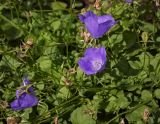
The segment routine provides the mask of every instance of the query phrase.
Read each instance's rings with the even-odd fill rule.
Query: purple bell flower
[[[24,86],[24,88],[23,88],[16,90],[16,99],[12,102],[11,103],[11,108],[14,110],[20,110],[24,109],[29,108],[38,104],[38,100],[35,95],[33,87],[29,87],[27,92],[25,91],[25,86],[29,85],[30,83],[30,81],[26,78],[24,78],[23,81],[22,86]]]
[[[132,0],[125,0],[126,3],[132,3],[134,1]]]
[[[88,31],[89,33],[90,31],[91,36],[94,38],[99,38],[103,36],[107,31],[117,23],[111,15],[108,15],[98,16],[91,11],[86,12],[84,15],[79,15],[79,17],[80,21],[84,23]]]
[[[87,48],[85,52],[84,57],[80,58],[78,62],[80,68],[84,73],[88,75],[95,74],[98,72],[102,71],[105,67],[107,59],[106,56],[106,52],[104,47],[99,47],[101,48]]]

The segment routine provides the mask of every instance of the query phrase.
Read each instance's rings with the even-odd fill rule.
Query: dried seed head
[[[90,34],[91,33],[87,32],[83,31],[85,32],[81,32],[81,37],[83,37],[85,42],[88,42],[90,39]]]
[[[76,72],[77,71],[73,68],[71,68],[68,70],[69,74],[75,74]]]
[[[54,117],[54,124],[58,124],[58,116],[56,114]]]
[[[65,78],[64,81],[65,85],[67,86],[71,86],[72,84],[71,80]]]
[[[26,50],[30,49],[33,45],[33,39],[31,38],[30,37],[27,41],[22,43],[24,45],[20,46],[24,49],[28,49]]]
[[[122,118],[119,124],[125,124],[124,118]]]
[[[156,7],[159,7],[160,5],[160,0],[154,0]]]
[[[143,114],[143,119],[146,123],[148,121],[150,113],[148,109],[146,108],[145,107]]]
[[[0,101],[0,108],[5,109],[9,106],[7,101]]]
[[[94,7],[98,10],[100,10],[101,9],[100,0],[96,0],[94,4]]]
[[[84,113],[90,115],[94,115],[95,113],[95,111],[90,109],[86,109],[85,111],[84,109]]]
[[[21,120],[21,118],[19,117],[7,117],[7,124],[18,124]]]

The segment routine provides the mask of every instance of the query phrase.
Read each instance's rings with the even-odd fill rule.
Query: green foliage
[[[92,117],[92,110],[91,110],[86,106],[82,106],[78,108],[73,111],[71,115],[71,122],[74,124],[96,124],[96,122]]]
[[[123,119],[130,124],[156,124],[160,123],[160,111],[159,107],[160,97],[160,38],[159,34],[160,30],[160,10],[156,0],[152,1],[135,0],[130,4],[125,3],[125,0],[100,0],[100,10],[96,9],[92,4],[85,9],[81,1],[69,0],[71,1],[64,0],[63,2],[59,0],[52,1],[48,0],[21,0],[17,1],[1,0],[0,3],[0,88],[0,123],[6,122],[7,117],[21,118],[19,124],[39,124],[43,123],[52,124],[54,120],[53,117],[58,117],[59,124],[118,124]],[[110,14],[119,22],[100,39],[94,39],[90,38],[87,42],[81,34],[86,30],[83,25],[79,20],[77,15],[88,10],[93,10],[97,15]],[[91,47],[97,47],[100,46],[105,46],[107,54],[107,64],[104,71],[95,75],[85,75],[77,65],[78,60],[83,54],[86,48]],[[39,100],[38,105],[21,111],[14,111],[10,108],[10,104],[15,98],[15,92],[21,84],[21,78],[27,74],[34,88],[35,93]],[[145,120],[144,114],[148,109],[148,115]]]

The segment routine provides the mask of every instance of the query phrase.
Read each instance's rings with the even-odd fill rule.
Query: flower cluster
[[[80,68],[84,73],[88,75],[95,74],[105,69],[106,62],[107,60],[106,56],[106,52],[105,47],[93,48],[95,47],[89,47],[91,48],[87,48],[84,54],[84,56],[79,59],[78,63]],[[79,19],[85,24],[85,26],[92,37],[97,39],[98,38],[102,37],[105,33],[117,23],[111,15],[108,15],[98,16],[91,11],[87,11],[84,15],[79,15]],[[38,104],[38,100],[35,94],[34,90],[32,86],[30,86],[30,82],[27,78],[23,78],[23,82],[20,89],[16,90],[16,99],[10,104],[12,109],[15,110],[22,110],[27,108],[32,107]]]
[[[91,11],[89,11],[84,14],[85,15],[79,15],[79,18],[82,23],[84,23],[86,28],[92,37],[97,39],[98,38],[102,37],[105,33],[117,23],[111,15],[106,15],[98,16]],[[93,48],[92,46],[91,48],[87,48],[84,54],[84,57],[80,58],[78,62],[80,68],[84,73],[88,75],[95,74],[100,71],[104,70],[106,63],[107,60],[106,55],[105,47]]]

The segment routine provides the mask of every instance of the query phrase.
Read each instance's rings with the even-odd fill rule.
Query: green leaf
[[[37,106],[37,110],[40,116],[41,115],[42,115],[48,111],[48,106],[43,102],[39,102],[41,103]]]
[[[160,99],[160,89],[156,89],[154,92],[155,97],[159,99]]]
[[[43,90],[44,88],[44,82],[42,81],[40,82],[35,86],[40,90]]]
[[[119,97],[117,100],[117,105],[120,106],[118,107],[123,109],[127,107],[128,107],[129,103],[127,98],[125,97]]]
[[[51,69],[52,62],[49,57],[45,56],[40,57],[37,61],[39,63],[40,67],[40,68],[42,71],[50,73]]]
[[[142,23],[142,27],[141,25],[140,29],[147,32],[155,32],[153,33],[157,32],[157,30],[156,26],[150,23],[145,22],[143,21],[139,21]]]
[[[135,122],[133,123],[140,121],[141,121],[141,120],[143,117],[143,113],[146,108],[149,108],[146,106],[142,106],[138,108],[132,112],[127,114],[126,117],[126,119],[130,122]]]
[[[87,106],[83,106],[81,107],[80,107],[74,110],[71,114],[71,120],[72,124],[96,124],[96,121],[93,119],[91,113],[90,115],[90,110]]]
[[[55,31],[59,29],[61,24],[62,23],[58,20],[54,21],[51,23],[51,26],[54,30]]]
[[[57,2],[53,2],[51,5],[51,8],[54,10],[61,10],[66,8],[67,7],[66,3],[62,2],[55,1]]]
[[[157,37],[156,40],[158,42],[160,42],[160,37]]]
[[[70,97],[71,94],[69,90],[66,86],[65,86],[61,88],[58,93],[57,96],[58,97],[65,99]]]
[[[154,72],[158,74],[160,73],[160,54],[159,53],[157,54],[156,55],[152,60],[151,58],[151,62],[150,62],[153,67],[155,71]]]
[[[19,68],[18,67],[22,64],[14,58],[8,55],[4,55],[2,58],[1,63],[0,61],[0,65],[7,66],[13,69]]]
[[[153,56],[148,52],[144,53],[146,52],[144,52],[138,56],[142,65],[145,69],[149,69],[148,68],[150,64],[150,62],[153,58]]]
[[[77,80],[82,80],[83,75],[83,71],[79,68],[77,68],[77,74],[76,78],[77,76]]]
[[[9,23],[5,23],[4,25],[1,25],[1,28],[4,34],[8,40],[13,40],[18,38],[22,36],[23,35],[23,31],[18,28],[14,26]]]
[[[130,65],[133,69],[141,69],[142,65],[141,65],[140,61],[128,61]]]
[[[28,109],[24,109],[24,114],[21,115],[22,118],[28,120],[29,118],[30,113],[32,112],[32,108],[26,108]]]
[[[152,93],[151,92],[147,90],[143,90],[141,93],[141,98],[143,101],[147,101],[152,100]]]
[[[123,34],[123,37],[126,43],[126,45],[129,49],[130,48],[137,42],[137,36],[136,32],[125,31]]]

